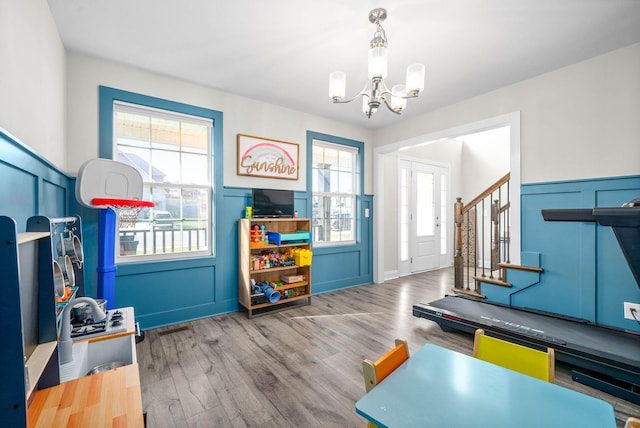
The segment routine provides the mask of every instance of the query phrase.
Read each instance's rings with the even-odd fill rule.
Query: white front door
[[[442,261],[447,261],[447,236],[442,226],[448,224],[447,217],[447,190],[448,170],[444,167],[414,161],[400,160],[399,195],[399,275],[402,276],[417,272],[436,269],[442,266]]]

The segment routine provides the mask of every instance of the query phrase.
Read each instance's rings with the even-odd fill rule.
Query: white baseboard
[[[390,271],[385,271],[384,274],[384,278],[385,282],[387,280],[395,279],[399,277],[399,274],[397,270],[394,270]]]

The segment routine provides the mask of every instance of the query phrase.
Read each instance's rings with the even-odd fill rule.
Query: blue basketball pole
[[[114,309],[115,305],[115,275],[117,268],[115,264],[115,240],[117,215],[111,208],[105,208],[100,210],[98,245],[97,289],[98,298],[106,299],[106,309]]]

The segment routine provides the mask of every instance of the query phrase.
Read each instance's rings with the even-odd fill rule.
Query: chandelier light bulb
[[[363,96],[362,99],[362,110],[364,114],[370,116],[369,109],[369,97],[367,96]]]
[[[416,63],[417,64],[412,64],[407,67],[406,80],[406,86],[408,95],[413,96],[417,96],[424,89],[425,69],[425,65]]]
[[[383,78],[387,78],[388,60],[388,53],[386,47],[373,47],[369,49],[368,64],[368,78],[371,79],[378,77]]]
[[[341,100],[345,97],[346,91],[346,73],[341,71],[335,71],[330,73],[329,90],[329,95],[331,99],[337,100]]]
[[[403,110],[407,105],[406,92],[405,85],[401,84],[392,86],[391,107],[393,111],[399,112]]]

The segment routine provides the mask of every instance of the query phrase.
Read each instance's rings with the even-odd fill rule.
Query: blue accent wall
[[[218,186],[214,188],[215,208],[215,256],[141,263],[120,263],[116,271],[115,307],[133,306],[142,329],[147,329],[238,310],[237,275],[238,258],[237,229],[238,219],[243,218],[245,207],[251,203],[251,189]],[[68,176],[0,128],[0,210],[0,214],[12,217],[17,223],[18,232],[26,231],[27,218],[37,215],[55,218],[79,214],[82,219],[85,295],[96,297],[98,248],[99,210],[86,208],[77,203],[75,197],[76,179]],[[373,196],[363,194],[363,143],[318,133],[308,132],[308,145],[315,138],[358,147],[360,152],[358,163],[357,240],[354,245],[341,245],[313,249],[312,292],[316,294],[353,286],[371,283],[373,278]],[[110,157],[112,148],[111,135],[103,130],[104,125],[112,130],[112,120],[102,114],[102,109],[124,94],[124,101],[144,101],[152,98],[108,88],[101,88],[100,156]],[[216,173],[215,182],[222,183],[222,117],[221,112],[216,127],[214,159]],[[307,177],[308,190],[295,193],[295,207],[301,218],[311,217],[311,179]],[[369,209],[370,217],[364,218],[364,209]]]
[[[222,151],[222,113],[161,99],[100,86],[100,157],[112,158],[113,101],[117,100],[207,117],[214,114],[214,190],[214,256],[141,263],[120,263],[116,271],[115,307],[133,306],[142,329],[157,327],[238,310],[237,275],[238,259],[238,220],[244,216],[245,207],[251,204],[251,189],[226,187],[221,186],[223,176]],[[373,212],[372,197],[359,195],[358,200],[358,237],[356,245],[314,249],[312,273],[312,290],[313,294],[372,282],[372,217],[361,218],[364,207]],[[98,210],[89,209],[73,204],[83,218],[83,233],[87,242],[85,249],[88,294],[95,295],[98,231]],[[307,179],[308,189],[304,192],[295,192],[295,207],[301,218],[311,216],[311,180]],[[308,133],[308,145],[312,135],[325,137],[334,142],[356,146],[361,150],[358,166],[359,191],[362,187],[363,143],[315,133]]]
[[[542,183],[523,185],[521,189],[522,215],[522,254],[539,254],[539,264],[544,270],[536,284],[502,291],[503,297],[491,296],[491,300],[501,300],[515,306],[533,308],[585,319],[603,325],[636,331],[640,331],[640,326],[634,320],[625,320],[623,314],[623,302],[640,303],[640,288],[633,277],[611,228],[588,222],[545,222],[541,214],[541,209],[568,208],[618,207],[625,202],[640,196],[640,176],[631,176],[584,180]]]
[[[17,232],[25,232],[26,224],[28,218],[35,215],[40,215],[50,217],[63,217],[67,215],[67,201],[69,197],[69,177],[63,172],[45,160],[6,131],[0,128],[0,215],[10,216],[17,222]]]

